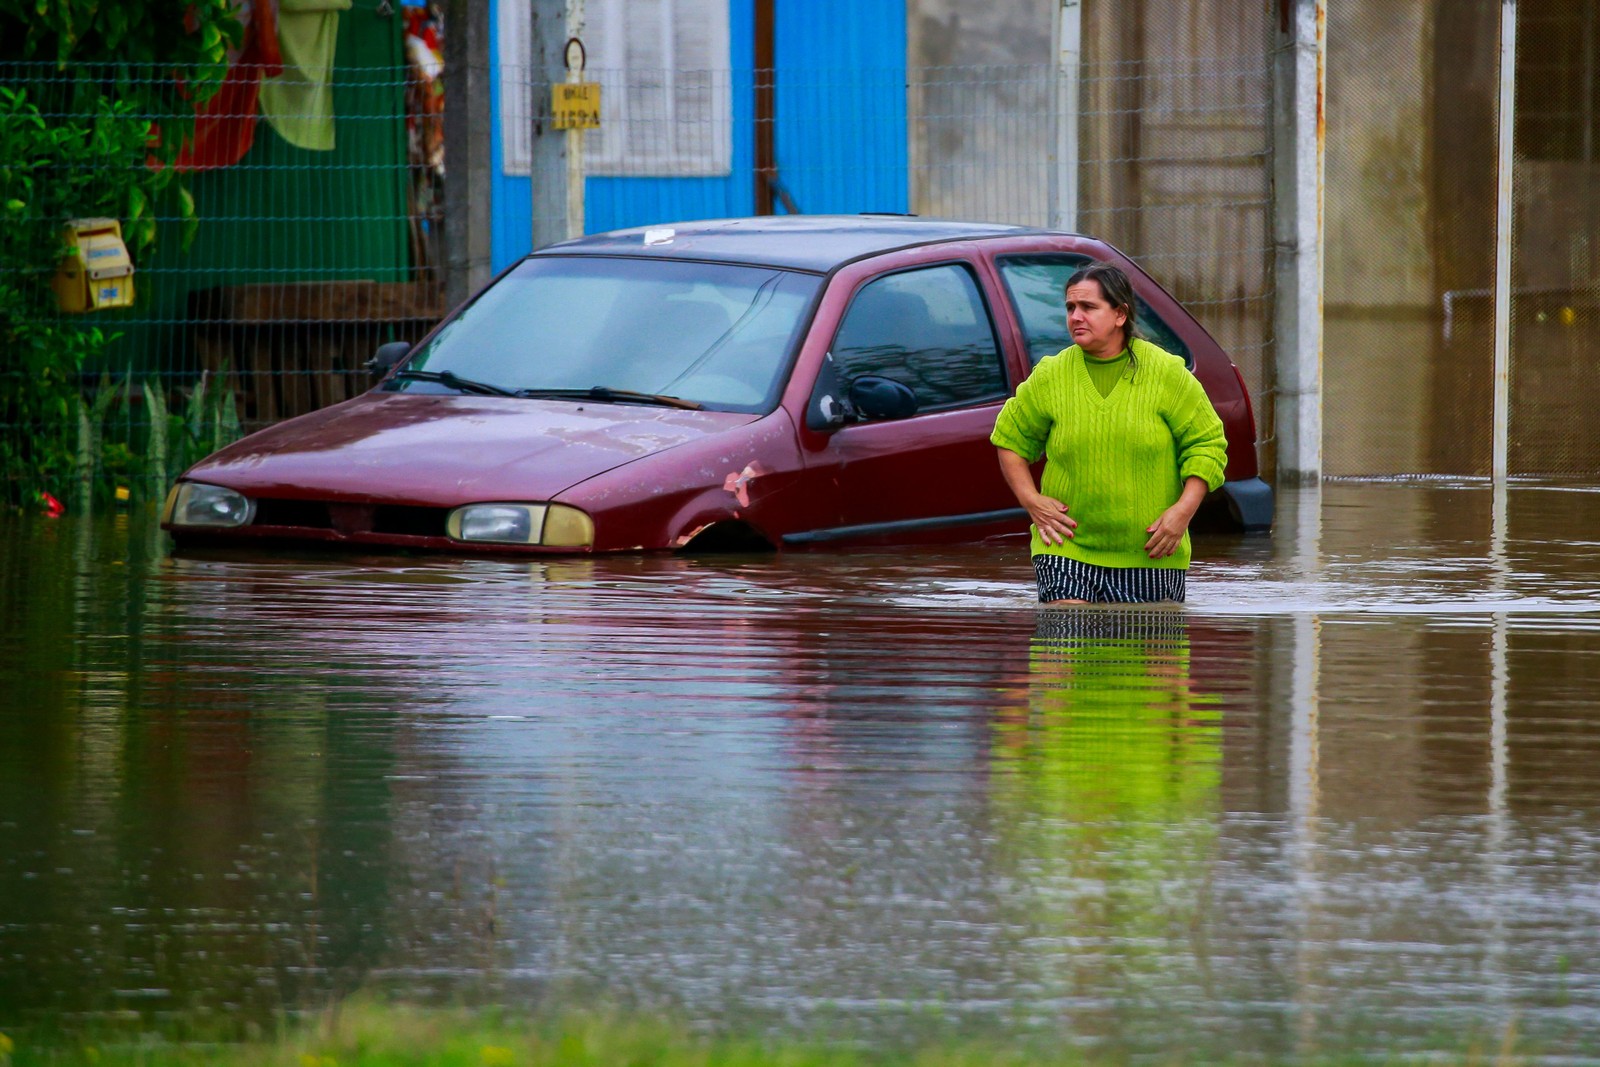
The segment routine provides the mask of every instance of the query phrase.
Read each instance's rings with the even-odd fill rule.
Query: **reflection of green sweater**
[[[990,440],[1032,462],[1046,455],[1040,491],[1069,505],[1069,515],[1078,522],[1074,538],[1061,545],[1046,545],[1033,530],[1032,554],[1053,553],[1100,566],[1187,568],[1192,554],[1187,532],[1176,552],[1161,560],[1150,560],[1143,547],[1149,536],[1145,529],[1178,499],[1187,476],[1201,477],[1212,491],[1222,484],[1227,450],[1223,427],[1203,389],[1180,358],[1137,338],[1131,345],[1137,366],[1105,398],[1099,395],[1084,364],[1085,353],[1076,345],[1041,361],[1002,409]]]

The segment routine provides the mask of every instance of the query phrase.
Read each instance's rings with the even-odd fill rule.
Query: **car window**
[[[846,384],[865,374],[880,375],[900,382],[915,391],[919,411],[952,407],[1004,396],[1007,386],[991,320],[970,270],[951,264],[896,273],[870,281],[854,297],[837,332],[831,352],[834,365]]]
[[[998,265],[1017,312],[1027,343],[1030,360],[1033,364],[1072,345],[1065,318],[1064,293],[1067,279],[1077,270],[1093,260],[1079,253],[1006,257],[998,259]],[[1183,358],[1192,370],[1193,360],[1188,347],[1171,327],[1154,312],[1143,298],[1139,296],[1136,317],[1137,326],[1144,337],[1161,348]]]
[[[511,390],[606,388],[681,397],[716,409],[757,412],[773,408],[821,277],[771,268],[644,258],[535,256],[504,276],[442,329],[407,366],[411,369],[444,372]],[[397,379],[388,388],[429,388],[426,384]]]

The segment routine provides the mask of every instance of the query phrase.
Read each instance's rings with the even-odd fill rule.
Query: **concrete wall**
[[[1386,0],[1337,0],[1329,5],[1327,29],[1326,177],[1324,190],[1325,246],[1324,459],[1327,474],[1384,474],[1430,470],[1428,427],[1433,413],[1432,371],[1439,301],[1433,266],[1433,216],[1429,168],[1433,160],[1429,118],[1432,106],[1433,2],[1396,5]]]
[[[1253,392],[1260,397],[1269,385],[1270,243],[1267,238],[1268,25],[1258,0],[1151,0],[1135,5],[1083,0],[1079,140],[1079,230],[1107,240],[1132,255],[1190,308],[1238,361]],[[1055,0],[907,0],[913,212],[1049,226],[1056,204],[1052,157],[1056,147],[1053,27]]]
[[[1498,129],[1499,5],[1430,0],[1398,5],[1382,0],[1330,0],[1328,18],[1325,340],[1325,453],[1327,473],[1337,475],[1427,474],[1488,475],[1490,466]],[[1579,6],[1556,0],[1520,0],[1513,213],[1510,460],[1512,473],[1592,475],[1600,466],[1600,434],[1589,415],[1600,403],[1589,369],[1600,346],[1600,281],[1591,237],[1600,220],[1600,166],[1594,160],[1537,158],[1555,147],[1582,142],[1583,110],[1572,106],[1573,87],[1582,77],[1582,48],[1596,49],[1593,26],[1584,31]]]
[[[1086,0],[1084,7],[1084,65],[1082,143],[1082,225],[1126,249],[1193,311],[1236,360],[1254,397],[1264,397],[1271,385],[1270,94],[1270,22],[1260,3],[1249,0],[1150,0],[1138,5]]]
[[[1049,70],[1053,0],[998,0],[979,4],[969,0],[906,0],[911,212],[923,215],[1045,225],[1050,214],[1047,147],[1053,142]]]

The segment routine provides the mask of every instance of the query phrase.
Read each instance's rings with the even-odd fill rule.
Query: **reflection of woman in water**
[[[1026,702],[996,715],[991,752],[991,796],[1001,851],[1017,878],[1019,942],[1029,946],[1027,974],[1040,985],[1039,999],[1071,1001],[1085,989],[1110,991],[1096,1005],[1084,1004],[1063,1021],[1070,1030],[1134,1027],[1141,1004],[1159,1007],[1190,994],[1205,981],[1203,945],[1193,944],[1211,919],[1206,891],[1214,869],[1221,818],[1222,716],[1218,698],[1195,692],[1190,675],[1189,619],[1181,610],[1141,609],[1078,609],[1042,612],[1030,647]]]
[[[1016,758],[1009,768],[1030,784],[1028,791],[1074,821],[1125,820],[1139,822],[1215,814],[1221,739],[1217,698],[1196,694],[1190,678],[1188,620],[1183,611],[1141,608],[1116,610],[1086,609],[1041,612],[1029,650],[1028,714],[1025,724],[1011,717],[999,723],[1000,751]]]
[[[1032,551],[1041,603],[1183,601],[1191,553],[1188,526],[1205,495],[1222,484],[1227,446],[1222,425],[1203,389],[1182,360],[1137,336],[1135,296],[1125,272],[1111,264],[1091,263],[1071,275],[1065,288],[1067,321],[1074,345],[1041,361],[1000,412],[992,436],[1006,481],[1033,521]],[[1035,486],[1029,466],[1042,454],[1047,458],[1040,486]]]

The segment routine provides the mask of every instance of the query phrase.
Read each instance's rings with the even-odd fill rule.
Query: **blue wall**
[[[778,77],[776,138],[780,179],[802,212],[905,211],[909,203],[905,98],[905,0],[776,0],[775,48]],[[730,0],[730,49],[733,68],[731,174],[717,177],[593,177],[586,180],[586,230],[592,232],[659,222],[748,215],[754,210],[753,83],[753,0]],[[503,175],[502,135],[496,120],[492,144],[493,188],[492,261],[497,271],[528,251],[531,244],[531,180]],[[499,116],[499,79],[491,78],[491,113]],[[491,57],[499,57],[496,17],[491,9]]]
[[[777,0],[775,42],[778,73],[776,137],[779,179],[803,213],[905,212],[909,202],[908,156],[906,114],[906,25],[904,0]]]

